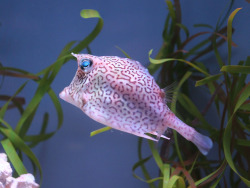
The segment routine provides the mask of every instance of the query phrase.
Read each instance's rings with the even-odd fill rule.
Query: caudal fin
[[[195,131],[195,134],[194,132],[193,137],[191,141],[195,144],[203,155],[207,155],[207,154],[211,148],[212,148],[213,144],[212,140],[208,137],[201,134]]]

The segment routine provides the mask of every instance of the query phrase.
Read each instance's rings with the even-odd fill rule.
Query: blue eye
[[[85,72],[89,72],[91,67],[92,67],[93,62],[91,61],[93,60],[87,59],[82,59],[80,63],[80,68]]]

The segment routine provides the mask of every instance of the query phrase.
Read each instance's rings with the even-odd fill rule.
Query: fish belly
[[[96,121],[105,125],[121,131],[125,132],[149,139],[156,140],[144,134],[149,133],[161,136],[167,128],[163,123],[164,119],[161,114],[162,114],[162,109],[153,107],[155,105],[150,105],[146,102],[138,102],[131,100],[129,101],[121,98],[113,99],[115,98],[110,99],[106,96],[101,100],[97,98],[91,100],[86,104],[84,112],[90,117]]]

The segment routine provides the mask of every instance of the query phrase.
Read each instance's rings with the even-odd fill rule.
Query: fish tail
[[[196,131],[195,131],[191,140],[189,141],[192,141],[197,147],[203,155],[207,155],[207,154],[211,148],[212,148],[213,144],[212,140],[208,137],[203,135]]]
[[[211,148],[212,148],[213,144],[212,140],[208,137],[203,135],[198,132],[193,128],[189,126],[183,122],[171,112],[168,115],[167,119],[166,117],[166,125],[170,128],[174,129],[175,130],[185,138],[190,141],[194,143],[203,155],[207,155],[207,154]]]

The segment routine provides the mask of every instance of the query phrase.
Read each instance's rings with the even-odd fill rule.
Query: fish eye
[[[80,63],[80,67],[83,71],[87,73],[88,72],[90,71],[93,63],[91,59],[82,59]]]

